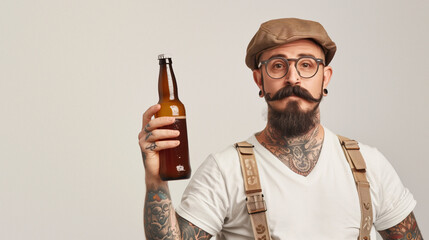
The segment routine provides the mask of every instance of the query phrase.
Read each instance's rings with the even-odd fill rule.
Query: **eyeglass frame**
[[[280,79],[286,76],[289,71],[290,67],[289,61],[294,61],[295,63],[295,68],[297,71],[299,76],[306,79],[314,77],[317,73],[319,68],[319,65],[322,64],[325,66],[325,63],[323,59],[318,58],[311,56],[307,55],[309,56],[302,56],[298,58],[289,58],[289,59],[282,57],[279,56],[273,57],[263,61],[260,61],[258,68],[261,68],[262,65],[265,65],[265,69],[267,73],[271,78],[276,79]],[[298,61],[302,59],[303,58],[310,58],[316,61],[317,64],[317,68],[315,72],[312,76],[308,77],[305,77],[301,76],[301,74],[298,69],[297,66]],[[287,65],[287,70],[283,76],[276,78],[273,77],[268,73],[267,64],[270,61],[274,59],[280,59],[285,61]]]

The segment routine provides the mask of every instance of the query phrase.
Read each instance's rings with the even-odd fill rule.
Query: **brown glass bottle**
[[[162,180],[171,180],[186,179],[191,176],[191,169],[189,160],[189,156],[187,132],[185,107],[178,97],[177,84],[173,70],[171,57],[162,54],[158,56],[160,68],[158,85],[159,97],[159,102],[161,108],[154,117],[172,116],[176,118],[175,123],[163,128],[179,130],[180,134],[176,139],[180,141],[180,145],[178,147],[159,151],[160,163],[160,169],[159,173]]]

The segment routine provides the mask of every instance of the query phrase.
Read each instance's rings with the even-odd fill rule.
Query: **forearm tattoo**
[[[299,137],[290,139],[281,136],[276,138],[276,133],[274,133],[272,129],[268,128],[268,134],[266,134],[266,142],[262,142],[261,144],[276,156],[287,166],[296,173],[301,175],[306,176],[313,170],[317,162],[322,148],[323,142],[323,138],[315,139],[319,132],[319,126],[313,132],[304,136]]]
[[[180,232],[179,228],[172,205],[171,199],[169,195],[168,190],[160,188],[156,191],[148,191],[146,197],[144,215],[144,224],[146,236],[147,239],[160,240],[180,239]]]
[[[423,240],[423,238],[417,224],[417,222],[413,213],[412,211],[404,220],[395,226],[385,230],[379,232],[383,239],[386,240]]]
[[[146,196],[144,216],[144,224],[147,240],[171,240],[175,239],[194,240],[210,239],[211,235],[207,233],[191,223],[176,214],[173,208],[171,199],[167,189],[161,188],[155,191],[148,191]]]

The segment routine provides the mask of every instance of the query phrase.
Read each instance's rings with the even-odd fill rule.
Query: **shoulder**
[[[387,170],[390,171],[394,171],[388,160],[385,157],[377,148],[369,145],[360,141],[352,136],[344,136],[349,139],[357,141],[359,146],[359,150],[364,160],[366,167],[366,171],[370,182],[371,181],[378,181],[382,179],[381,175]],[[339,154],[344,155],[338,135],[325,128],[326,135],[330,140],[331,142],[335,142],[336,148],[339,152]],[[339,134],[343,136],[345,135]]]
[[[359,142],[360,151],[364,159],[367,166],[368,175],[369,174],[376,174],[377,172],[381,172],[384,169],[393,167],[391,165],[385,156],[375,147]]]
[[[380,191],[383,187],[392,177],[396,177],[397,175],[396,171],[387,159],[376,147],[368,145],[350,136],[349,139],[352,139],[358,142],[360,152],[362,156],[366,166],[366,174],[369,181],[371,185],[371,189],[376,192]]]
[[[212,157],[216,162],[221,163],[226,163],[234,160],[238,160],[238,154],[236,149],[234,145],[236,144],[230,144],[222,150],[211,154]]]
[[[214,177],[223,179],[223,181],[228,182],[232,180],[230,179],[235,179],[237,174],[241,174],[240,169],[240,163],[238,153],[235,147],[235,143],[233,143],[228,145],[223,149],[219,151],[211,153],[206,159],[199,167],[193,176],[200,178],[204,175],[206,179],[208,174]],[[241,177],[241,175],[238,176]]]
[[[213,153],[210,155],[211,161],[214,161],[222,171],[229,171],[233,169],[240,168],[240,165],[239,154],[235,146],[235,143],[231,143],[233,144],[230,144],[220,151]],[[247,139],[247,142],[253,144],[252,141],[253,136]]]
[[[359,150],[365,162],[367,167],[367,171],[370,170],[378,169],[383,165],[388,164],[387,160],[381,152],[375,147],[366,144],[360,141],[352,136],[347,136],[341,135],[343,134],[338,135],[325,128],[325,132],[327,137],[333,142],[335,142],[335,144],[340,150],[341,148],[341,144],[339,138],[340,135],[346,137],[351,140],[353,140],[357,142],[359,146]]]

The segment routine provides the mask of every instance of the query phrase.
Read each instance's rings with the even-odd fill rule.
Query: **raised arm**
[[[396,225],[388,229],[382,231],[378,231],[384,240],[423,240],[423,238],[417,224],[417,222],[413,213],[412,211],[403,221]]]
[[[202,230],[196,226],[177,215],[173,207],[168,187],[168,182],[160,180],[159,173],[159,156],[158,152],[163,149],[173,148],[179,145],[178,140],[164,140],[170,138],[177,137],[180,133],[176,130],[159,129],[160,127],[169,125],[175,122],[175,118],[163,117],[152,119],[153,115],[161,109],[158,104],[151,107],[144,113],[143,118],[142,130],[138,136],[145,170],[146,196],[144,210],[144,224],[146,239],[151,240],[172,239],[210,239],[211,235]]]

